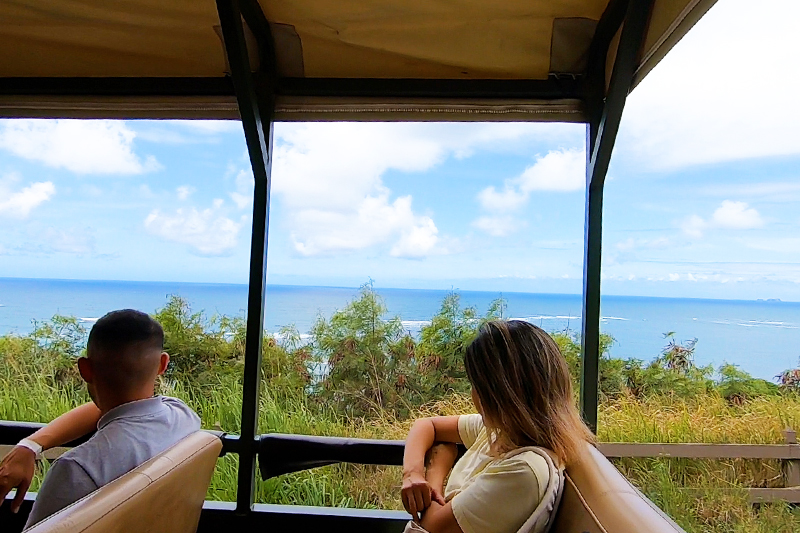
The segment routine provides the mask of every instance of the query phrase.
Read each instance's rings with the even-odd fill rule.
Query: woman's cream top
[[[455,465],[450,475],[445,491],[445,499],[450,502],[457,522],[464,533],[516,533],[536,508],[544,494],[549,480],[549,469],[546,460],[534,452],[524,452],[510,457],[490,455],[490,440],[480,414],[460,415],[458,422],[459,435],[468,450]]]

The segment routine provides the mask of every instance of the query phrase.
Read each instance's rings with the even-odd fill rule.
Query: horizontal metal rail
[[[390,98],[519,99],[547,100],[582,99],[582,94],[579,78],[552,76],[546,80],[438,79],[309,78],[276,78],[275,83],[275,95],[287,96],[345,98],[351,97]],[[91,78],[69,77],[22,77],[0,78],[0,95],[11,96],[129,96],[148,97],[235,96],[231,77],[215,77],[101,77]]]
[[[376,465],[402,465],[404,441],[396,440],[378,440],[279,434],[269,434],[260,436],[259,463],[262,478],[266,479],[280,475],[343,462]]]

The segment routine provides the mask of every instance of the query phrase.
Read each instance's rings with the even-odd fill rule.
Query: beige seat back
[[[213,471],[222,446],[220,439],[213,434],[201,431],[190,435],[172,447],[133,470],[30,528],[25,532],[34,533],[129,533],[146,531],[150,533],[194,533],[197,527],[202,506]]]
[[[632,485],[599,451],[590,446],[590,452],[582,463],[567,469],[567,477],[561,503],[550,533],[683,533],[682,529],[664,514]]]

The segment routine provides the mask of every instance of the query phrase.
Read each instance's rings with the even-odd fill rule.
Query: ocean
[[[695,360],[698,365],[733,363],[756,377],[772,380],[780,371],[800,366],[800,302],[664,298],[608,295],[601,298],[602,331],[614,336],[611,357],[650,360],[657,356],[666,343],[664,332],[674,331],[676,340],[698,339]],[[179,295],[188,300],[193,310],[213,314],[244,316],[247,293],[246,285],[163,282],[130,282],[0,278],[0,334],[31,332],[34,321],[47,320],[55,314],[76,316],[88,325],[111,309],[134,308],[151,312],[164,305],[169,295]],[[264,328],[275,333],[283,326],[293,324],[305,334],[319,315],[328,317],[336,310],[342,308],[358,294],[357,288],[268,285]],[[542,294],[459,291],[463,305],[474,306],[484,314],[492,300],[502,296],[507,302],[506,316],[525,319],[549,331],[580,331],[581,296],[569,294]],[[377,292],[384,298],[390,316],[400,316],[404,325],[412,334],[417,333],[437,311],[449,291],[377,288]]]

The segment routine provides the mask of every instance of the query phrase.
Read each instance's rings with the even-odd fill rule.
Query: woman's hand
[[[450,468],[438,477],[442,478],[432,484],[430,479],[426,479],[426,456],[436,442],[445,443],[458,443],[462,441],[458,432],[458,416],[447,416],[418,419],[413,423],[405,442],[401,496],[405,509],[411,514],[415,521],[419,521],[423,512],[430,507],[432,501],[444,504],[442,483]]]
[[[445,503],[444,497],[435,489],[430,485],[423,472],[412,471],[403,474],[403,482],[401,492],[401,496],[404,507],[412,516],[415,521],[419,521],[423,512],[431,505],[431,500],[444,505]]]

